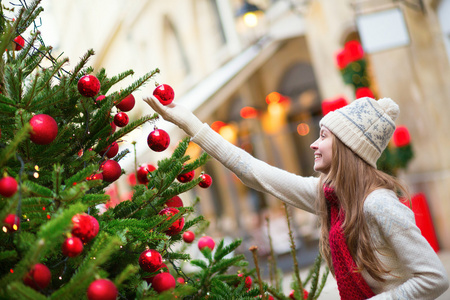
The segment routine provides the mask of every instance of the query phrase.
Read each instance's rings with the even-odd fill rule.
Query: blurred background
[[[308,146],[318,137],[318,123],[323,114],[323,103],[351,102],[360,95],[372,95],[376,98],[390,97],[400,105],[401,111],[397,124],[407,127],[414,156],[410,162],[394,173],[407,183],[413,194],[421,193],[428,206],[425,212],[431,216],[431,228],[440,249],[450,250],[450,139],[447,134],[450,127],[450,0],[253,0],[135,0],[131,1],[109,0],[43,0],[45,10],[39,28],[46,43],[54,46],[54,56],[70,57],[68,69],[73,68],[83,54],[91,47],[96,53],[89,63],[97,70],[104,67],[110,77],[129,69],[135,70],[134,79],[156,68],[161,70],[155,81],[168,84],[175,90],[175,102],[186,106],[229,141],[271,164],[297,174],[307,176],[313,175],[313,153]],[[244,238],[244,246],[257,245],[261,256],[269,255],[267,218],[270,218],[270,229],[275,252],[281,257],[289,254],[288,230],[281,201],[246,187],[230,171],[211,159],[202,170],[196,170],[197,175],[204,171],[213,177],[213,185],[208,189],[196,189],[180,196],[186,204],[200,197],[199,213],[211,222],[208,233],[216,237]],[[171,148],[158,154],[147,147],[146,139],[154,124],[148,124],[123,140],[119,147],[132,150],[121,163],[126,172],[110,191],[114,202],[130,199],[130,177],[139,165],[147,163],[155,165],[159,159],[167,156],[185,134],[171,124],[160,119],[155,125],[171,134]],[[305,266],[311,263],[317,253],[318,232],[314,215],[291,208],[300,264]],[[153,112],[141,99],[156,87],[151,84],[134,93],[136,106],[129,114],[131,120]],[[193,143],[187,151],[194,159],[202,150]]]

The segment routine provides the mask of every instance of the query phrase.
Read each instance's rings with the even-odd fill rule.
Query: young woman
[[[291,205],[318,215],[321,227],[320,246],[322,254],[336,279],[341,299],[435,299],[448,288],[449,282],[446,272],[437,255],[421,234],[415,223],[413,211],[399,201],[398,192],[406,190],[396,179],[376,169],[376,162],[387,145],[395,129],[395,121],[399,113],[399,106],[389,98],[377,100],[369,98],[361,98],[342,108],[327,114],[320,122],[320,137],[310,146],[314,152],[314,169],[322,174],[318,177],[302,177],[271,166],[253,157],[241,149],[229,143],[207,125],[203,123],[189,111],[178,105],[163,106],[151,96],[143,99],[165,119],[174,123],[191,136],[193,141],[238,176],[244,184],[257,190],[269,193]]]

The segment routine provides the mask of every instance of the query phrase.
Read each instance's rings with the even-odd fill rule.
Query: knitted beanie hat
[[[334,134],[341,141],[365,161],[372,166],[376,168],[376,162],[392,137],[395,129],[395,121],[399,114],[399,107],[394,101],[389,98],[385,98],[377,100],[368,97],[364,97],[356,100],[346,106],[331,112],[324,116],[320,122],[320,126],[324,126]]]

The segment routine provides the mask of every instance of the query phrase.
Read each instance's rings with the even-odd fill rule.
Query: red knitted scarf
[[[349,251],[343,231],[342,224],[345,217],[343,210],[340,209],[339,205],[339,201],[333,188],[324,184],[324,194],[328,204],[330,220],[329,240],[330,246],[331,257],[340,296],[344,300],[352,300],[367,299],[372,297],[375,295],[362,276],[360,272],[357,271],[357,267]]]

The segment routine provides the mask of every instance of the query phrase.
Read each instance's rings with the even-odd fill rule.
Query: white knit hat
[[[391,98],[385,98],[377,100],[368,97],[364,97],[356,100],[346,106],[331,112],[326,115],[321,119],[320,124],[324,126],[328,129],[341,141],[364,160],[372,166],[376,168],[376,162],[389,142],[395,130],[395,121],[399,114],[399,107]]]

